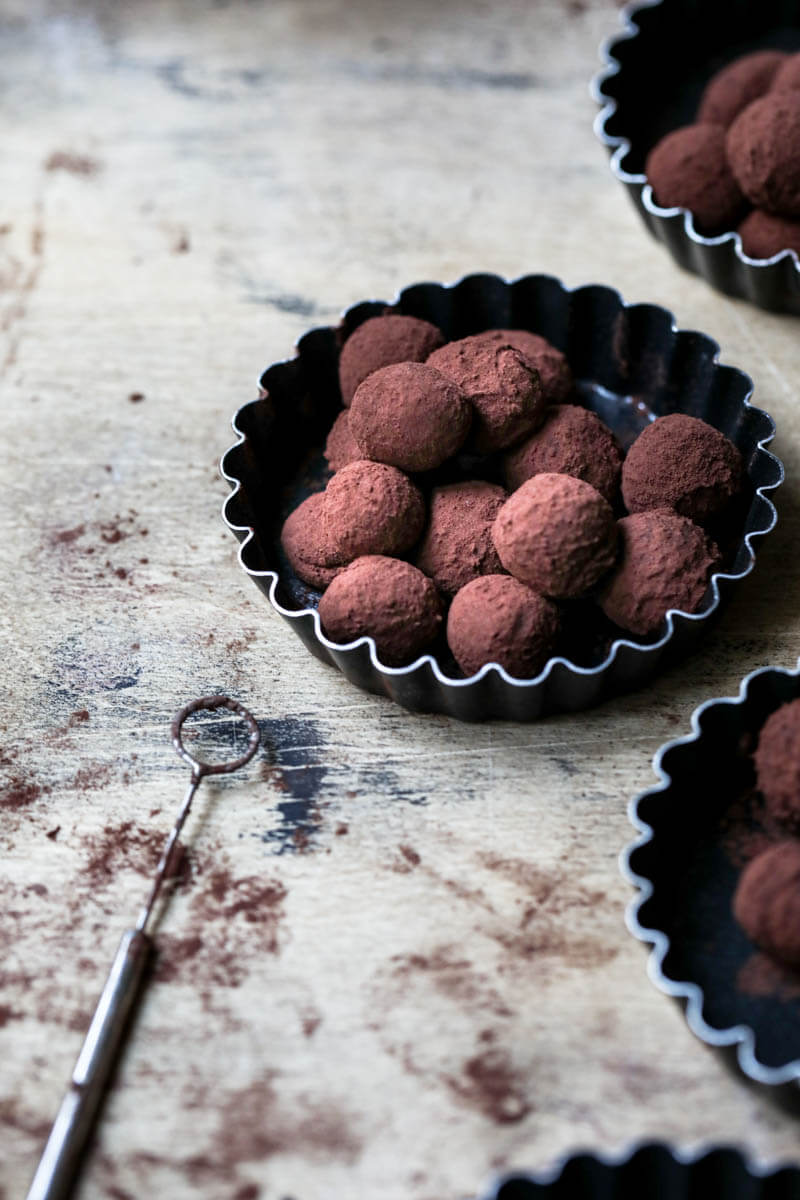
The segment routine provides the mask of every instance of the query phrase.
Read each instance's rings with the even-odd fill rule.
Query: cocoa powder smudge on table
[[[499,1124],[517,1123],[525,1118],[532,1110],[532,1106],[525,1096],[523,1081],[514,1069],[506,1052],[498,1048],[489,1048],[465,1062],[460,1077],[447,1080],[449,1086],[456,1095],[481,1111],[485,1116]]]
[[[5,785],[0,785],[0,808],[15,810],[28,806],[50,791],[49,785],[39,784],[20,774],[14,774]]]
[[[85,177],[92,177],[100,171],[102,164],[99,160],[87,155],[68,151],[58,150],[51,153],[44,163],[45,171],[52,172],[61,170],[74,175]]]

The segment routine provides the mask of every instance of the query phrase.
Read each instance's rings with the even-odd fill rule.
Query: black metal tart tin
[[[765,1084],[796,1084],[800,1074],[800,975],[761,957],[733,918],[731,903],[741,867],[750,852],[740,853],[742,837],[761,836],[751,754],[760,728],[773,710],[800,695],[800,670],[766,668],[744,678],[738,697],[712,700],[699,707],[692,716],[693,733],[663,746],[653,760],[661,784],[639,796],[630,807],[630,819],[641,835],[622,855],[622,871],[638,890],[626,916],[630,931],[652,947],[647,968],[652,981],[664,992],[685,1002],[686,1020],[695,1034],[710,1045],[734,1047],[740,1068],[749,1078]],[[743,987],[744,973],[759,963],[769,965],[771,980],[768,987]]]
[[[717,70],[745,52],[770,48],[800,52],[800,6],[793,0],[656,0],[628,4],[620,13],[625,31],[608,39],[600,49],[606,68],[593,80],[592,93],[601,110],[595,121],[595,133],[610,152],[612,173],[624,184],[651,234],[665,245],[679,265],[700,275],[719,290],[773,311],[800,314],[800,260],[795,252],[788,250],[767,260],[753,260],[743,254],[740,237],[734,232],[707,238],[696,231],[691,214],[684,208],[663,208],[656,204],[643,170],[648,152],[665,133],[693,121],[704,84]]]
[[[774,527],[776,512],[767,496],[784,478],[781,463],[765,449],[775,433],[772,418],[749,403],[753,383],[741,370],[718,363],[718,345],[703,333],[677,330],[671,313],[655,305],[626,305],[615,290],[595,285],[568,290],[555,278],[535,274],[510,282],[492,275],[472,275],[451,286],[421,282],[402,291],[392,309],[434,321],[450,340],[493,327],[520,327],[542,334],[567,354],[582,402],[610,424],[626,447],[654,416],[683,410],[721,429],[743,452],[750,489],[740,535],[731,547],[723,571],[713,576],[702,610],[692,615],[670,611],[661,636],[644,643],[621,636],[583,647],[581,663],[554,656],[535,680],[516,680],[491,663],[470,679],[461,678],[444,645],[407,666],[392,669],[378,662],[374,641],[367,637],[343,647],[323,634],[316,609],[318,594],[296,579],[281,552],[279,534],[284,518],[310,491],[321,490],[328,475],[322,453],[325,437],[341,406],[337,376],[338,352],[343,337],[364,320],[387,309],[385,301],[361,302],[346,312],[341,326],[313,329],[299,340],[296,358],[269,366],[261,379],[262,397],[240,408],[232,423],[239,440],[222,458],[221,471],[234,488],[223,507],[223,519],[241,541],[239,562],[316,657],[339,668],[356,686],[387,695],[411,710],[443,712],[463,720],[497,719],[530,720],[549,713],[584,709],[614,694],[640,686],[658,670],[688,651],[703,635],[731,589],[755,565],[754,541]]]
[[[800,1170],[790,1166],[763,1168],[750,1163],[733,1147],[716,1147],[691,1156],[682,1154],[661,1144],[645,1144],[620,1158],[608,1158],[586,1153],[573,1155],[546,1173],[508,1175],[481,1196],[481,1200],[644,1200],[800,1200]]]

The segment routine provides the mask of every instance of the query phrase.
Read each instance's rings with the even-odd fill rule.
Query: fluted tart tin
[[[505,719],[530,720],[551,713],[582,710],[617,693],[636,688],[695,646],[718,615],[731,590],[754,568],[757,541],[774,527],[777,515],[769,495],[783,479],[782,465],[766,448],[774,435],[773,419],[751,403],[752,382],[742,370],[719,363],[717,343],[703,333],[677,329],[672,313],[654,304],[627,305],[614,289],[596,284],[570,289],[552,276],[530,275],[511,281],[485,274],[468,276],[453,285],[425,282],[406,287],[393,302],[365,301],[347,310],[339,326],[313,329],[298,341],[296,357],[270,366],[261,377],[261,397],[239,409],[232,422],[238,441],[224,455],[220,469],[233,488],[223,507],[223,519],[240,541],[239,563],[314,655],[339,669],[356,686],[390,697],[410,710],[441,712],[463,720]],[[317,612],[318,594],[295,576],[280,546],[280,530],[287,515],[312,492],[321,490],[330,474],[322,453],[326,436],[341,407],[337,370],[340,344],[363,321],[388,310],[429,320],[451,341],[490,328],[518,328],[537,332],[566,354],[576,382],[577,399],[607,422],[625,448],[656,416],[679,411],[700,417],[726,434],[742,451],[747,489],[745,508],[721,569],[713,575],[700,609],[692,614],[670,610],[660,632],[647,640],[587,626],[574,660],[557,654],[534,679],[514,679],[498,664],[487,664],[471,678],[462,678],[443,641],[405,667],[382,664],[371,636],[341,645],[326,637]]]
[[[698,231],[692,214],[684,207],[664,208],[657,203],[645,172],[646,156],[663,135],[694,121],[702,89],[716,71],[743,54],[764,50],[800,51],[800,8],[787,0],[706,0],[638,0],[620,11],[622,30],[606,39],[599,53],[605,66],[592,82],[592,96],[601,107],[594,124],[595,133],[609,153],[612,173],[627,191],[651,235],[664,244],[678,265],[699,275],[720,292],[747,300],[764,309],[800,315],[800,260],[795,250],[786,249],[768,259],[752,259],[744,253],[740,236],[733,230],[708,237]]]

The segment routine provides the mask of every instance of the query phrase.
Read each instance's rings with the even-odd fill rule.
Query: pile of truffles
[[[749,861],[742,873],[734,897],[734,915],[750,939],[767,954],[790,967],[800,968],[800,699],[783,705],[770,715],[762,728],[754,757],[758,788],[763,798],[767,822],[785,835]]]
[[[444,637],[459,668],[469,677],[487,663],[499,664],[514,678],[533,678],[558,649],[571,654],[564,613],[580,599],[606,615],[609,635],[621,631],[647,638],[658,631],[670,607],[694,613],[700,606],[721,555],[702,527],[725,512],[742,485],[740,452],[723,434],[699,419],[680,414],[661,417],[647,427],[625,456],[612,431],[593,413],[577,404],[570,368],[563,354],[541,337],[525,330],[494,329],[447,343],[438,329],[422,319],[391,313],[364,320],[343,344],[338,369],[344,406],[329,433],[325,453],[333,474],[324,491],[310,496],[285,520],[280,541],[295,575],[322,593],[318,612],[326,636],[342,644],[370,634],[384,666],[408,664]]]
[[[740,57],[713,76],[703,92],[695,123],[672,131],[652,149],[644,167],[656,201],[662,207],[685,207],[692,212],[698,233],[711,236],[736,229],[740,236],[744,254],[753,259],[765,259],[790,248],[800,254],[800,53],[791,55],[776,51],[761,51]]]

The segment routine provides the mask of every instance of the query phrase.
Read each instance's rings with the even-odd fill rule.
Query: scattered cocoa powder
[[[498,1047],[492,1047],[481,1052],[465,1062],[460,1076],[447,1079],[448,1086],[455,1095],[480,1111],[488,1118],[500,1124],[516,1123],[524,1119],[532,1110],[532,1105],[527,1098],[524,1083],[519,1073],[515,1070],[507,1053]]]
[[[53,151],[46,160],[44,165],[46,171],[52,172],[61,170],[78,176],[91,177],[97,174],[103,165],[100,161],[87,155],[66,151]]]
[[[0,1028],[4,1027],[9,1022],[13,1020],[18,1020],[23,1018],[23,1014],[15,1010],[9,1005],[0,1004]]]
[[[70,544],[82,537],[86,533],[86,528],[85,524],[80,524],[72,528],[54,531],[50,536],[49,540],[51,545],[65,545]]]
[[[34,803],[43,795],[52,791],[49,785],[40,784],[21,774],[15,774],[5,783],[0,785],[0,808],[15,810],[20,809]]]

